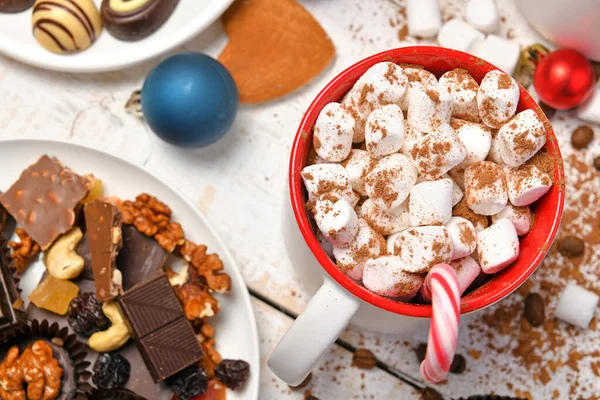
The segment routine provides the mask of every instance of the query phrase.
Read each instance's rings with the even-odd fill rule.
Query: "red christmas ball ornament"
[[[533,78],[534,87],[542,102],[556,109],[563,110],[574,108],[582,103],[592,94],[596,80],[594,70],[590,62],[584,55],[577,51],[572,49],[561,49],[548,54],[543,57],[536,67]]]

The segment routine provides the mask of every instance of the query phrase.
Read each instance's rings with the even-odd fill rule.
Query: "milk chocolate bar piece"
[[[96,290],[97,299],[101,302],[112,299],[121,294],[122,294],[122,275],[116,266],[116,260],[118,253],[122,246],[121,215],[117,207],[110,203],[99,200],[94,200],[84,206],[84,212],[87,229],[88,242],[91,258],[92,268]]]
[[[143,282],[158,271],[162,269],[167,259],[167,252],[160,246],[156,240],[141,233],[132,225],[124,225],[122,229],[123,235],[123,246],[117,258],[117,265],[123,276],[123,289],[127,291],[137,284]]]
[[[176,295],[165,274],[161,273],[128,291],[118,300],[122,310],[127,319],[132,330],[136,345],[154,381],[158,383],[166,379],[199,360],[203,357],[203,352],[191,326],[185,317]]]
[[[9,251],[6,240],[2,239],[0,241],[0,334],[5,333],[11,330],[16,326],[18,322],[24,318],[24,313],[14,308],[13,306],[20,298],[19,293],[10,268],[10,264]]]
[[[83,198],[87,195],[93,183],[93,179],[89,177],[81,177],[62,165],[57,159],[44,155],[35,163],[26,169],[8,191],[0,196],[0,202],[32,239],[40,245],[43,250],[47,250],[57,237],[71,229],[75,221],[75,209]]]

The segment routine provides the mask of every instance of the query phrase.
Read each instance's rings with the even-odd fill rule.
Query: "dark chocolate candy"
[[[143,39],[150,35],[163,25],[170,16],[180,0],[140,0],[136,1],[126,0],[103,0],[101,7],[101,15],[103,24],[112,35],[117,38],[126,41],[135,41]]]
[[[126,292],[135,285],[144,281],[153,274],[162,269],[167,259],[167,252],[159,245],[157,241],[141,233],[132,225],[125,225],[122,227],[123,239],[123,246],[119,253],[117,260],[117,265],[123,276],[123,288]]]
[[[47,250],[57,237],[71,229],[75,221],[75,209],[83,198],[87,195],[93,183],[93,179],[79,176],[64,166],[56,159],[44,155],[35,163],[26,169],[8,191],[0,196],[0,202],[15,219],[18,225],[23,228],[32,239],[40,245],[43,250]]]
[[[6,240],[0,238],[0,334],[7,333],[13,329],[18,322],[24,318],[24,313],[19,310],[14,308],[13,304],[20,299],[19,293],[14,279],[12,274],[13,272],[10,267],[10,262],[9,251]]]
[[[121,273],[116,266],[116,257],[122,245],[121,220],[121,215],[117,207],[110,203],[99,200],[94,200],[84,206],[84,210],[87,229],[88,244],[90,249],[91,259],[97,298],[101,302],[112,299],[122,293],[122,277]]]
[[[174,291],[164,273],[160,273],[125,293],[119,300],[122,310],[132,329],[136,345],[144,360],[149,371],[155,382],[160,382],[203,358],[203,353],[192,328],[185,316]]]
[[[0,205],[0,235],[5,239],[10,239],[14,233],[16,226],[16,222],[14,219],[2,205]]]
[[[23,11],[33,6],[35,0],[0,0],[0,13],[15,13]]]

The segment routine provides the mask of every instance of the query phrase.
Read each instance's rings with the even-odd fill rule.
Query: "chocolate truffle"
[[[32,19],[32,28],[34,37],[43,47],[52,52],[62,54],[76,53],[84,50],[91,46],[101,33],[101,20],[97,9],[92,0],[36,0],[33,10]]]
[[[31,7],[35,0],[0,0],[0,13],[15,13],[23,11]]]
[[[143,39],[155,32],[170,16],[180,0],[103,0],[101,8],[102,21],[108,31],[115,37],[121,40],[128,41],[135,41]]]

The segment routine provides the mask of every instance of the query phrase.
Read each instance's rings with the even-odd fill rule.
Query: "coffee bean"
[[[414,349],[415,352],[417,356],[419,363],[423,361],[425,358],[427,346],[428,345],[424,343],[420,343],[417,348]]]
[[[461,355],[457,354],[454,358],[450,367],[450,371],[451,373],[460,374],[465,371],[466,367],[466,362],[465,358]]]
[[[357,349],[354,353],[353,358],[352,365],[362,369],[371,369],[376,366],[377,361],[375,357],[372,352],[366,349]]]
[[[600,172],[600,156],[599,156],[595,158],[593,164],[594,162],[594,166],[596,170]]]
[[[289,385],[290,389],[294,390],[298,390],[304,388],[311,382],[312,378],[312,373],[310,373],[304,380],[304,381],[297,386],[293,386]]]
[[[526,319],[532,326],[536,327],[540,326],[544,323],[545,319],[545,309],[543,301],[540,295],[536,293],[530,293],[525,300],[525,312],[524,314]]]
[[[594,138],[594,130],[589,126],[586,125],[578,127],[572,134],[571,141],[572,146],[576,149],[583,149],[587,147]]]
[[[421,392],[422,400],[444,400],[443,396],[438,392],[432,388],[428,387],[425,387]]]
[[[559,253],[563,256],[571,258],[572,257],[577,257],[582,255],[584,251],[585,247],[583,240],[573,236],[568,236],[563,238],[559,241],[558,248]]]
[[[540,101],[538,103],[541,109],[546,116],[549,120],[555,115],[556,111],[555,109],[544,103]]]

